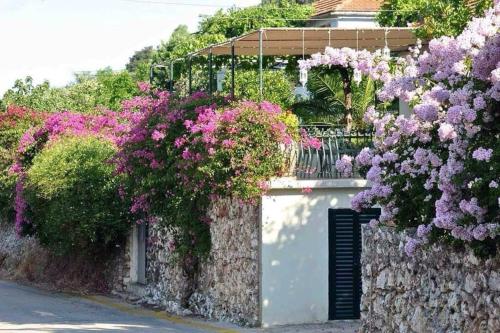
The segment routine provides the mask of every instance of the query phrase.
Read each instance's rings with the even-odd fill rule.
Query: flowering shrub
[[[38,125],[43,122],[46,115],[42,113],[15,106],[9,106],[5,112],[0,114],[0,220],[7,220],[11,217],[13,213],[12,209],[13,205],[14,190],[16,179],[15,175],[9,172],[10,167],[13,163],[18,142],[20,138],[30,127]]]
[[[176,240],[174,247],[180,253],[192,258],[207,252],[210,245],[208,225],[211,221],[206,216],[209,200],[217,196],[234,196],[244,200],[253,200],[266,190],[266,181],[270,176],[278,175],[285,170],[286,148],[294,139],[298,139],[298,121],[292,114],[283,112],[278,106],[265,102],[259,104],[248,102],[230,104],[222,98],[213,99],[200,92],[182,100],[171,99],[168,93],[150,90],[143,86],[144,95],[123,102],[121,113],[106,111],[93,115],[62,112],[48,115],[40,125],[30,128],[21,136],[10,172],[17,176],[14,205],[16,228],[19,234],[35,233],[43,243],[62,253],[73,251],[104,250],[120,239],[127,225],[123,219],[132,215],[137,222],[161,223],[171,229]]]
[[[16,229],[21,235],[23,231],[32,230],[31,220],[26,215],[26,209],[29,208],[26,202],[24,194],[24,182],[26,178],[26,173],[32,166],[34,158],[39,154],[47,147],[58,141],[62,137],[70,136],[83,137],[93,136],[107,142],[116,143],[121,135],[129,130],[129,122],[135,121],[141,115],[130,112],[117,113],[113,112],[106,112],[96,115],[86,115],[67,112],[58,113],[50,114],[40,126],[31,128],[23,134],[19,141],[17,152],[14,163],[10,168],[10,172],[18,176],[15,188],[15,217]],[[62,165],[66,162],[63,160],[58,160]]]
[[[226,104],[220,99],[214,100],[200,92],[182,100],[169,100],[169,95],[159,95],[155,98],[144,98],[137,102],[144,110],[144,116],[120,143],[121,150],[117,157],[118,171],[127,174],[128,181],[124,189],[131,199],[130,211],[139,222],[161,223],[171,230],[175,238],[175,244],[171,246],[180,254],[195,258],[208,252],[210,243],[208,226],[211,222],[206,213],[210,199],[219,196],[234,196],[244,200],[256,199],[266,188],[266,179],[284,172],[285,158],[284,147],[291,143],[296,131],[297,121],[292,115],[282,112],[278,106],[265,102],[259,104],[248,102]]]
[[[352,157],[347,155],[343,155],[341,158],[336,161],[336,168],[342,178],[349,178],[353,176],[353,162],[352,164],[353,159]]]
[[[395,225],[399,228],[417,227],[416,237],[408,239],[405,249],[408,255],[412,255],[416,247],[435,241],[446,241],[455,244],[469,243],[481,256],[494,253],[499,242],[500,152],[499,144],[500,124],[500,5],[497,1],[496,7],[488,11],[483,18],[473,20],[464,32],[455,38],[444,37],[430,41],[429,50],[416,57],[397,60],[397,70],[384,74],[384,86],[379,93],[379,98],[388,101],[399,98],[409,102],[415,113],[409,118],[380,114],[372,107],[367,112],[364,119],[374,126],[376,132],[375,149],[362,151],[356,160],[373,184],[372,188],[357,195],[352,201],[353,209],[359,210],[377,203],[383,207],[383,213],[378,221],[372,221],[372,226],[381,223]]]

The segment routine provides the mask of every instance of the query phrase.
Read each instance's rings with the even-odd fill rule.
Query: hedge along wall
[[[362,332],[420,332],[497,332],[500,328],[500,258],[478,259],[468,247],[458,252],[444,245],[434,245],[426,249],[418,249],[414,256],[409,257],[402,250],[408,234],[395,233],[393,229],[387,228],[373,229],[368,226],[363,226],[362,276],[363,292],[361,308]]]

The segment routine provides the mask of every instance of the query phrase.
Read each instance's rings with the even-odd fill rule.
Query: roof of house
[[[384,0],[318,0],[314,2],[315,13],[314,16],[322,15],[323,14],[333,12],[375,12],[379,10],[384,2]]]

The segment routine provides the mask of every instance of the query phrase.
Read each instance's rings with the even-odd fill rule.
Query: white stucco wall
[[[399,114],[402,115],[407,118],[411,116],[412,112],[408,103],[400,99],[399,102]]]
[[[357,17],[345,16],[341,16],[334,18],[331,22],[331,27],[346,28],[374,28],[379,26],[373,17],[361,16]]]
[[[352,13],[346,12],[342,13],[333,13],[329,16],[317,17],[314,21],[310,21],[310,25],[320,27],[350,28],[374,28],[379,26],[375,18],[375,13],[371,12],[354,12]]]
[[[287,324],[323,322],[328,321],[328,208],[350,208],[350,200],[354,195],[368,186],[365,180],[344,179],[336,180],[298,180],[281,178],[271,182],[271,190],[262,199],[261,209],[262,229],[261,270],[261,320],[264,327]],[[302,188],[312,188],[312,193],[302,193]]]

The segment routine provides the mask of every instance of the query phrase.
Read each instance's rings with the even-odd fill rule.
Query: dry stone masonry
[[[150,226],[148,243],[147,260],[147,283],[144,301],[152,305],[160,305],[170,312],[181,314],[196,314],[211,318],[235,322],[245,325],[256,326],[259,321],[259,276],[258,272],[259,240],[259,205],[245,204],[235,200],[223,199],[213,203],[209,211],[209,215],[213,221],[210,229],[212,246],[208,259],[202,263],[195,277],[191,279],[174,259],[170,248],[171,238],[167,230],[156,225]]]
[[[437,245],[418,251],[411,259],[402,251],[406,234],[400,234],[389,228],[372,229],[368,226],[363,226],[362,280],[363,292],[361,308],[362,332],[434,332],[461,333],[500,332],[500,257],[485,260],[476,257],[470,250],[466,249],[461,252],[443,245]]]

